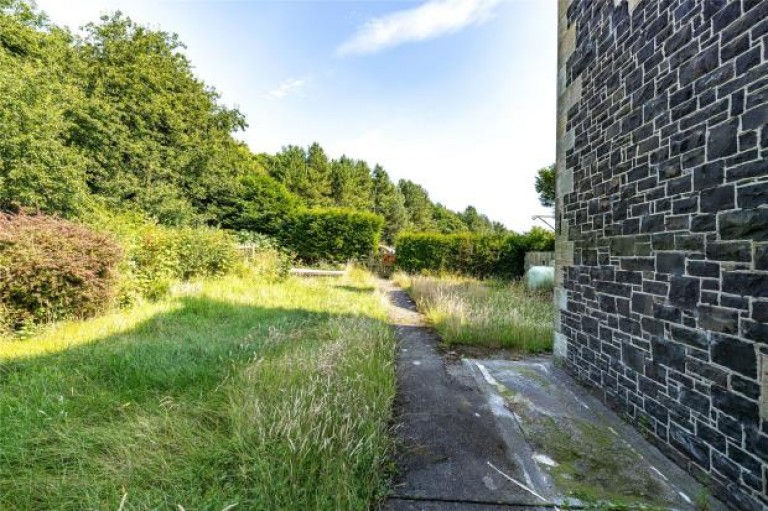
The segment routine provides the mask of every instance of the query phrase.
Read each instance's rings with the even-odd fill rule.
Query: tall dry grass
[[[551,293],[528,292],[522,282],[516,281],[510,283],[486,282],[457,277],[409,277],[399,273],[394,278],[396,283],[408,289],[419,309],[436,328],[446,344],[515,349],[530,353],[549,352],[552,347],[553,325],[553,305]]]

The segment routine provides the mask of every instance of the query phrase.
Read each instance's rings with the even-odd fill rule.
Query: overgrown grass
[[[553,325],[553,306],[551,294],[547,293],[528,292],[522,282],[503,283],[499,282],[485,282],[459,277],[411,277],[397,273],[393,278],[395,282],[409,290],[419,309],[435,327],[446,344],[514,349],[532,353],[550,351],[552,347]]]
[[[256,282],[235,277],[204,283],[199,290],[90,321],[62,324],[27,340],[0,340],[0,510],[47,510],[118,509],[124,497],[124,510],[164,509],[219,510],[232,505],[244,510],[303,509],[365,509],[382,494],[389,441],[387,426],[394,394],[393,341],[380,296],[371,290],[369,277],[356,273],[346,279],[291,279],[283,283]]]

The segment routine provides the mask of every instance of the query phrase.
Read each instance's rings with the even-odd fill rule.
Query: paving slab
[[[727,509],[723,504],[709,496],[704,487],[652,445],[633,427],[620,418],[552,362],[551,358],[543,357],[518,361],[465,359],[464,364],[483,385],[489,398],[504,401],[504,410],[497,411],[501,416],[511,412],[517,425],[517,432],[527,445],[524,452],[526,470],[535,471],[546,482],[541,490],[548,499],[577,504],[605,501],[628,504],[654,506],[666,509],[694,510],[704,508],[714,510]]]

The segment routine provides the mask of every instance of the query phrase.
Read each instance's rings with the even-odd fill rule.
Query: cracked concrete
[[[390,298],[390,318],[400,345],[397,362],[398,394],[396,401],[397,464],[399,472],[383,509],[394,511],[548,509],[566,506],[580,507],[604,500],[631,505],[650,505],[666,509],[696,510],[707,495],[695,481],[650,444],[544,356],[520,361],[463,359],[455,360],[442,356],[437,335],[425,323],[408,294],[384,280],[381,286]],[[710,510],[726,509],[718,502],[710,499]]]

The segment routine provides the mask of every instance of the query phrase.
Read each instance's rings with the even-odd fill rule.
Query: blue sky
[[[38,0],[38,5],[57,23],[78,27],[118,8],[143,24],[179,34],[198,75],[221,93],[224,103],[241,108],[251,125],[242,137],[255,152],[275,152],[285,145],[319,142],[333,158],[344,154],[383,165],[394,179],[407,178],[426,186],[433,199],[460,211],[470,204],[511,228],[522,231],[534,224],[530,216],[549,212],[540,207],[533,187],[535,171],[555,160],[556,64],[556,0],[299,1],[145,0]]]

